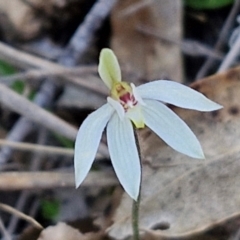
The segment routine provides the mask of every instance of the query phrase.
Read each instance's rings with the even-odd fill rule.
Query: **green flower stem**
[[[140,197],[140,193],[137,200],[138,201],[133,200],[132,211],[132,221],[133,235],[133,239],[136,240],[140,240],[139,233],[139,213]]]
[[[141,198],[141,184],[142,180],[141,178],[139,194],[137,200],[138,201],[133,200],[132,211],[132,222],[133,236],[133,240],[140,240],[139,231],[139,210]],[[140,161],[141,168],[142,170],[141,158],[141,154],[139,142],[137,134],[135,128],[134,129],[134,134],[137,148]],[[142,177],[142,174],[141,175]]]

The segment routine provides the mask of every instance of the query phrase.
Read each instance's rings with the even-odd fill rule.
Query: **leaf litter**
[[[191,85],[225,107],[221,112],[199,114],[192,111],[174,109],[191,127],[202,143],[206,157],[206,161],[193,160],[175,152],[147,131],[141,133],[141,143],[144,159],[144,179],[142,191],[142,201],[140,217],[141,230],[145,235],[145,239],[159,239],[175,237],[179,239],[199,233],[226,221],[239,217],[238,205],[240,201],[237,195],[239,166],[238,161],[239,149],[238,144],[239,84],[239,69],[234,69],[224,74],[214,76]],[[162,13],[166,13],[162,4],[169,4],[165,1],[159,1],[150,6],[155,15],[153,21],[142,22],[143,26],[138,23],[134,26],[129,34],[124,27],[120,27],[118,32],[116,24],[123,23],[113,14],[117,22],[113,25],[115,38],[124,38],[119,44],[116,39],[112,41],[112,45],[118,53],[123,55],[122,61],[128,64],[143,60],[144,63],[131,66],[130,72],[141,75],[133,78],[141,81],[146,78],[151,79],[154,75],[158,77],[167,69],[171,70],[167,73],[174,79],[181,79],[180,56],[179,47],[156,40],[149,40],[149,36],[138,37],[135,30],[139,28],[154,24],[157,30],[162,23],[155,11],[162,10],[161,15],[164,20]],[[109,235],[116,239],[127,238],[131,233],[131,203],[125,195],[115,217],[114,222],[109,231]],[[28,39],[38,34],[40,29],[36,23],[30,20],[29,24],[21,24],[22,34],[21,38]],[[169,65],[160,70],[159,62],[167,60],[166,55],[171,48],[175,48],[169,54],[170,58]],[[172,28],[177,24],[176,35],[177,41],[179,36],[181,20],[173,21]],[[137,52],[140,56],[145,46],[147,55],[143,54],[143,58],[139,58],[132,53]],[[62,229],[55,228],[49,239]],[[101,229],[105,229],[107,223],[103,221]],[[157,50],[157,56],[150,54],[153,50]],[[93,239],[97,239],[97,233],[88,233],[93,235]],[[127,52],[131,52],[131,56],[123,56]],[[53,0],[52,2],[61,2],[65,3],[66,1]],[[94,104],[99,101],[95,101],[89,105],[96,107]],[[135,14],[133,20],[142,14]],[[169,33],[169,24],[165,30]],[[174,12],[173,16],[181,17]],[[86,103],[81,102],[81,108]],[[136,45],[137,51],[132,50]],[[170,40],[173,35],[170,31]],[[13,39],[12,35],[6,38]],[[99,197],[96,201],[99,206]],[[60,228],[65,228],[61,223]],[[29,15],[23,14],[29,19]],[[131,41],[128,45],[126,40]],[[104,238],[99,234],[100,239]],[[129,18],[125,18],[129,23]],[[164,55],[160,51],[165,51]],[[158,5],[158,8],[152,7]],[[20,58],[22,63],[24,59]]]

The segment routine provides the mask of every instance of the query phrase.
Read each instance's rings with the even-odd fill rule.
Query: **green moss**
[[[50,220],[54,220],[57,216],[59,214],[60,204],[58,200],[53,199],[51,200],[42,200],[41,203],[41,211],[44,218]]]
[[[233,0],[184,0],[186,6],[188,6],[197,9],[215,9],[220,8],[231,4],[235,1]]]

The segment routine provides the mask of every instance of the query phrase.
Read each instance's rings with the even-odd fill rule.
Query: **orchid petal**
[[[114,111],[114,110],[109,104],[105,104],[97,110],[90,114],[81,125],[79,130],[77,136],[75,144],[74,165],[75,169],[75,176],[76,188],[80,185],[85,178],[89,171],[94,160],[99,144],[101,139],[102,133],[106,125]]]
[[[159,80],[144,84],[136,88],[143,99],[153,99],[161,101],[172,104],[176,106],[188,109],[192,109],[200,111],[211,111],[219,109],[223,107],[207,98],[202,94],[194,90],[189,87],[183,85],[176,82],[164,80]]]
[[[163,104],[155,100],[145,100],[146,106],[142,108],[145,120],[145,124],[151,129],[164,141],[171,147],[175,150],[194,158],[198,158],[202,159],[204,158],[204,154],[202,150],[201,146],[199,142],[194,134],[182,119],[181,119],[171,110]]]
[[[101,78],[106,85],[109,89],[112,89],[114,83],[122,81],[121,80],[121,70],[117,59],[115,55],[112,50],[105,48],[107,49],[103,49],[100,54],[100,59],[98,69],[99,74]]]
[[[117,101],[110,97],[108,97],[107,100],[110,105],[115,109],[118,115],[121,120],[124,118],[125,112],[125,111],[122,105]]]
[[[134,135],[132,123],[129,119],[125,118],[121,121],[117,114],[114,114],[109,122],[107,126],[107,139],[110,156],[114,169],[119,180],[126,192],[135,200],[137,200],[139,194],[140,186],[141,172],[140,161]]]

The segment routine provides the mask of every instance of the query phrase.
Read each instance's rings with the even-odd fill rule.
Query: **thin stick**
[[[22,115],[31,120],[40,124],[53,131],[73,140],[76,138],[77,133],[77,129],[68,123],[58,117],[54,115],[28,100],[23,97],[12,90],[1,84],[0,85],[0,102],[12,110]]]
[[[10,63],[22,69],[31,68],[38,68],[56,72],[59,71],[69,71],[69,68],[66,67],[61,65],[32,55],[19,50],[15,49],[11,47],[6,44],[0,42],[0,59],[4,59],[5,61]],[[101,82],[102,81],[95,82],[91,81],[86,81],[86,79],[80,77],[68,76],[63,79],[67,79],[69,83],[80,86],[84,87],[98,93],[102,94],[106,94],[107,92],[104,86]]]
[[[2,236],[3,235],[5,240],[11,240],[11,237],[4,225],[2,220],[0,216],[0,231],[2,232]]]
[[[21,193],[15,204],[15,208],[20,211],[23,211],[28,199],[31,195],[31,192],[27,190],[23,190],[25,191],[21,191]],[[32,171],[36,171],[41,169],[42,162],[41,160],[43,156],[40,154],[34,154],[32,161],[30,163],[29,170]],[[7,227],[8,231],[10,234],[14,234],[16,230],[19,220],[18,216],[12,215]],[[37,139],[37,141],[39,144],[43,144],[46,142],[47,134],[47,130],[43,127],[38,130],[39,132]],[[29,214],[29,204],[28,207],[28,212],[25,213],[29,215],[31,216],[33,216]]]
[[[55,71],[55,72],[60,71],[58,72],[65,71],[69,71],[69,69],[59,64],[36,56],[14,48],[4,43],[0,42],[0,58],[9,63],[21,69],[24,69],[35,68],[48,70],[52,72]],[[86,69],[86,66],[80,67],[82,66],[78,66],[79,70],[83,68],[84,69]]]
[[[237,38],[235,43],[234,44],[231,49],[226,56],[224,60],[220,66],[217,72],[218,73],[220,73],[226,70],[234,63],[236,59],[239,55],[240,45],[240,33]]]
[[[40,78],[47,77],[51,76],[51,77],[55,76],[59,76],[62,78],[67,78],[71,76],[79,77],[79,75],[85,75],[94,74],[98,71],[96,66],[83,66],[81,67],[77,67],[62,69],[31,69],[27,71],[6,76],[1,76],[0,79],[0,83],[4,83],[8,84],[14,82],[12,81],[21,80],[39,80]]]
[[[223,59],[223,55],[220,53],[216,51],[214,51],[210,48],[196,41],[188,39],[183,41],[177,41],[173,39],[167,38],[169,37],[162,36],[156,33],[156,30],[152,28],[152,29],[148,26],[141,25],[137,27],[137,29],[138,31],[149,36],[152,36],[159,40],[164,41],[168,43],[174,44],[180,47],[183,52],[184,53],[191,56],[211,56],[212,58],[221,60]]]
[[[227,18],[227,19],[224,24],[224,26],[223,26],[218,39],[214,47],[215,52],[216,51],[219,51],[222,47],[225,42],[226,42],[226,38],[235,18],[239,11],[240,4],[240,0],[235,0],[235,2],[232,8],[230,13]],[[196,76],[196,79],[200,79],[204,77],[208,71],[215,61],[215,59],[211,56],[209,56],[203,65],[198,72]]]
[[[16,150],[28,151],[33,152],[40,153],[43,155],[53,155],[70,156],[70,157],[74,155],[74,149],[70,148],[66,148],[53,146],[49,146],[37,144],[27,143],[10,141],[8,140],[0,139],[0,146],[7,146],[15,149]],[[102,153],[97,153],[96,158],[96,159],[101,158],[103,157],[104,148],[103,150],[102,146],[103,146],[102,142],[100,147],[101,147],[102,151],[99,151]],[[104,157],[105,157],[109,155],[106,153],[105,155],[104,153]]]
[[[31,217],[21,212],[16,209],[11,207],[11,206],[1,203],[0,204],[0,209],[7,212],[11,214],[13,214],[26,221],[30,223],[35,227],[38,229],[43,229],[43,226],[34,219]]]
[[[86,51],[89,47],[93,41],[93,37],[98,29],[101,27],[102,23],[106,18],[107,17],[114,6],[116,4],[117,0],[98,0],[91,9],[90,11],[85,18],[84,21],[78,28],[68,44],[66,49],[64,53],[59,62],[65,65],[66,66],[72,66],[76,65],[76,64]]]
[[[20,190],[31,189],[33,190],[61,188],[70,187],[72,188],[75,187],[75,183],[74,176],[72,172],[48,172],[46,171],[42,172],[36,171],[38,172],[2,172],[0,175],[0,191],[7,191]],[[101,171],[97,172],[95,171],[91,171],[86,179],[81,186],[94,187],[105,187],[114,186],[118,184],[116,177],[112,171]]]
[[[133,14],[146,7],[154,3],[154,0],[145,0],[135,3],[132,4],[128,7],[124,9],[118,13],[118,17],[125,18],[123,17],[128,17],[128,16]]]
[[[74,150],[70,148],[65,148],[52,146],[48,146],[36,144],[26,143],[16,142],[0,139],[0,146],[8,146],[18,150],[23,150],[32,152],[36,152],[46,155],[44,154],[51,155],[58,155],[73,156],[74,154]]]

